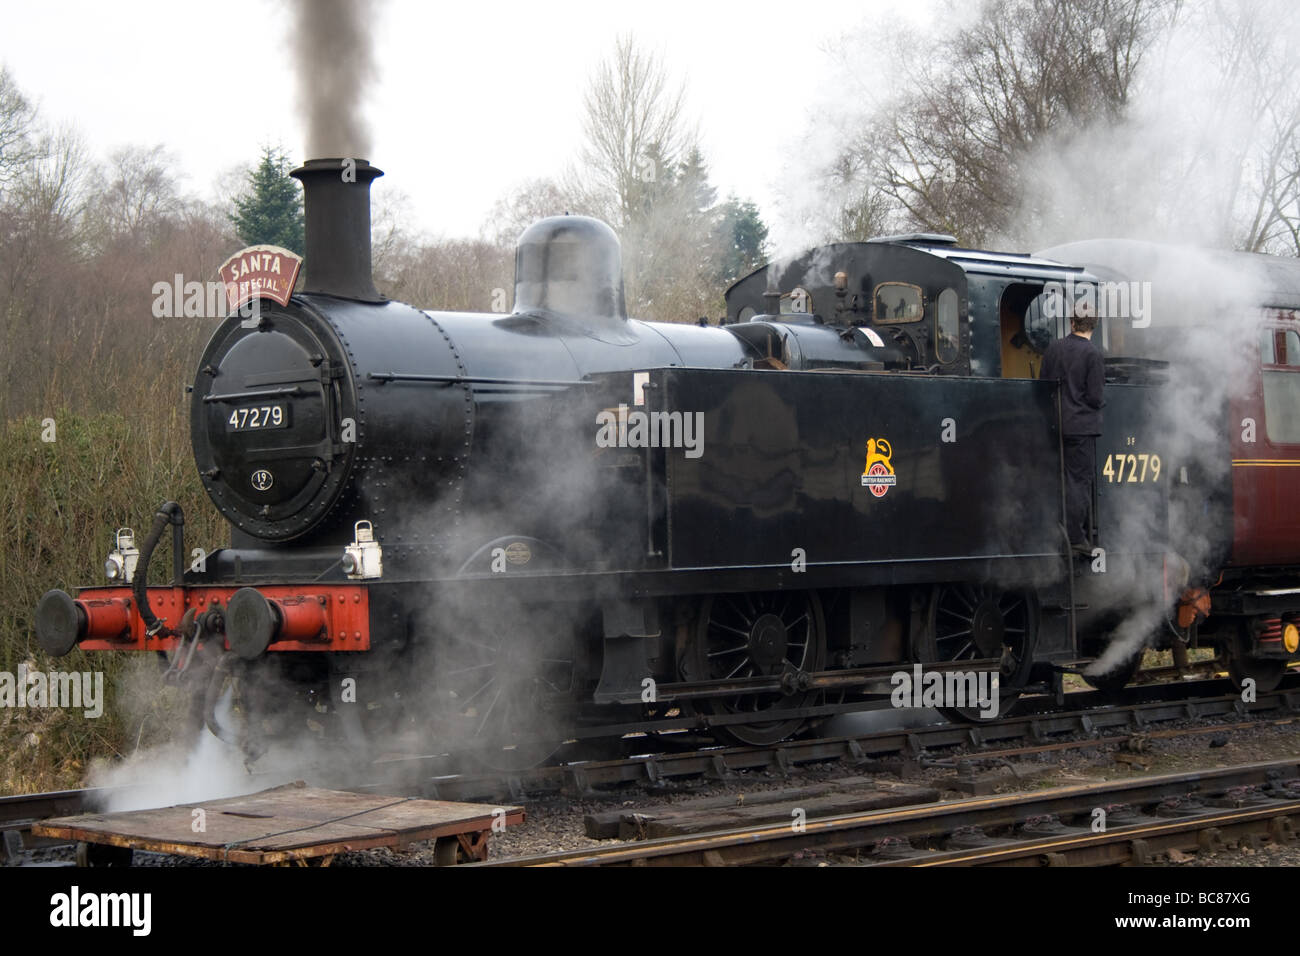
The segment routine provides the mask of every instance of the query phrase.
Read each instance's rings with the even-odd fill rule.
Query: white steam
[[[1300,40],[1300,10],[1285,0],[1262,0],[1254,3],[1210,5],[1189,9],[1175,27],[1154,41],[1132,90],[1126,118],[1117,122],[1102,120],[1056,130],[1021,165],[1022,202],[1002,243],[1027,248],[1093,237],[1126,237],[1227,248],[1269,249],[1277,234],[1265,225],[1272,196],[1286,195],[1278,180],[1293,160],[1296,121],[1300,119],[1300,72],[1294,52]],[[1286,212],[1299,215],[1293,190]]]
[[[1171,497],[1168,519],[1152,507],[1158,498],[1123,494],[1120,488],[1108,497],[1107,507],[1122,507],[1119,538],[1100,542],[1110,553],[1144,553],[1168,535],[1173,552],[1166,569],[1170,599],[1176,599],[1184,584],[1205,585],[1230,527],[1216,526],[1210,495],[1231,482],[1230,403],[1243,397],[1250,384],[1249,369],[1258,361],[1256,324],[1261,307],[1271,304],[1264,290],[1270,282],[1265,257],[1123,240],[1097,240],[1070,244],[1046,251],[1052,257],[1084,265],[1103,274],[1152,284],[1151,325],[1140,338],[1120,320],[1111,320],[1110,349],[1112,355],[1157,358],[1171,363],[1166,383],[1152,394],[1149,431],[1164,462],[1161,480]],[[1101,657],[1086,672],[1104,674],[1125,662],[1169,626],[1169,608],[1134,581],[1128,589],[1111,579],[1106,588],[1116,607],[1130,608]]]
[[[305,727],[299,736],[278,741],[251,764],[239,748],[226,743],[203,727],[191,742],[176,742],[137,752],[120,761],[96,760],[88,770],[86,787],[105,788],[109,790],[98,810],[117,812],[196,803],[252,793],[298,780],[325,787],[356,783],[346,776],[357,768],[338,761],[339,750],[328,751]],[[233,709],[233,687],[228,687],[213,712],[218,724],[233,737],[239,732],[241,722]]]

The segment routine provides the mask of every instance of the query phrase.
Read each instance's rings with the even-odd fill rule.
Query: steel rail
[[[1165,821],[1132,823],[1100,833],[1084,832],[1051,838],[1038,838],[974,849],[949,851],[865,864],[871,866],[1048,866],[1134,863],[1138,865],[1149,865],[1158,851],[1220,848],[1226,845],[1225,836],[1250,836],[1263,832],[1278,843],[1294,842],[1297,831],[1292,818],[1300,817],[1300,799],[1257,807],[1229,810],[1211,810]]]
[[[563,867],[625,865],[657,866],[738,865],[776,862],[801,851],[848,851],[872,846],[887,837],[913,839],[942,837],[962,827],[1015,827],[1035,817],[1088,814],[1106,803],[1149,804],[1199,791],[1220,792],[1243,787],[1262,787],[1281,777],[1300,779],[1300,761],[1291,759],[1141,778],[1079,785],[1029,793],[998,795],[814,819],[795,827],[792,823],[768,824],[681,837],[662,838],[629,845],[493,860],[475,866]],[[1300,802],[1297,797],[1254,809],[1277,813]]]

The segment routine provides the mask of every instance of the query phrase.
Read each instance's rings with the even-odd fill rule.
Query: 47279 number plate
[[[226,422],[227,431],[244,431],[283,428],[288,427],[290,420],[290,407],[286,404],[281,403],[237,408],[232,410]]]

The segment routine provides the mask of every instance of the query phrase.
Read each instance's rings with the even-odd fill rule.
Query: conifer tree
[[[230,217],[241,240],[249,245],[268,244],[280,246],[301,255],[303,251],[304,222],[301,188],[288,174],[292,164],[282,150],[265,147],[260,163],[249,173],[247,190],[235,200],[236,211]]]

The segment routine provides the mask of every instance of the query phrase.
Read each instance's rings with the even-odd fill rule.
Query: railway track
[[[576,762],[511,773],[425,774],[421,781],[408,774],[408,785],[421,786],[423,796],[447,800],[520,799],[530,794],[551,792],[590,796],[600,788],[634,785],[666,788],[676,781],[700,777],[725,780],[739,772],[768,770],[784,774],[801,765],[838,760],[856,766],[887,758],[917,760],[934,751],[957,747],[987,748],[1027,740],[1032,749],[1049,745],[1068,735],[1098,736],[1143,733],[1162,723],[1210,718],[1265,719],[1300,713],[1300,677],[1297,673],[1275,692],[1261,694],[1255,702],[1244,703],[1227,679],[1133,687],[1130,702],[1115,704],[1099,693],[1068,694],[1071,710],[1051,712],[1049,698],[1030,702],[1027,713],[971,724],[944,724],[787,741],[764,747],[713,747],[672,752],[661,749],[613,760]],[[637,740],[624,741],[635,750]],[[1091,739],[1076,745],[1096,745]]]
[[[917,766],[952,764],[958,771],[957,761],[934,757],[935,752],[971,746],[979,750],[963,759],[973,766],[1044,751],[1085,748],[1118,743],[1136,736],[1161,737],[1156,725],[1182,720],[1226,718],[1237,722],[1210,725],[1206,731],[1241,729],[1272,721],[1290,721],[1300,712],[1300,675],[1291,675],[1281,688],[1247,704],[1225,679],[1147,685],[1131,688],[1131,703],[1109,703],[1103,694],[1084,692],[1067,695],[1073,710],[1052,713],[1050,698],[1027,700],[1027,713],[974,724],[949,724],[788,741],[765,747],[728,747],[637,753],[619,759],[566,763],[513,772],[442,773],[443,756],[391,760],[377,766],[383,779],[352,788],[359,791],[396,792],[440,800],[521,800],[530,795],[562,794],[589,798],[614,787],[671,788],[691,779],[728,780],[741,773],[759,771],[788,774],[801,766],[835,761],[866,768],[892,759]],[[24,851],[43,844],[30,837],[30,824],[41,819],[84,812],[102,804],[108,795],[128,788],[65,791],[0,797],[0,832],[3,836],[3,861],[22,860]],[[624,742],[631,750],[663,743],[663,738],[632,738]],[[1025,746],[996,748],[1025,740]]]
[[[1058,788],[1025,794],[998,795],[830,817],[709,832],[587,850],[503,859],[473,865],[527,867],[772,865],[798,858],[877,866],[1146,864],[1172,849],[1191,851],[1220,847],[1230,840],[1295,842],[1300,824],[1300,760],[1288,760]]]

